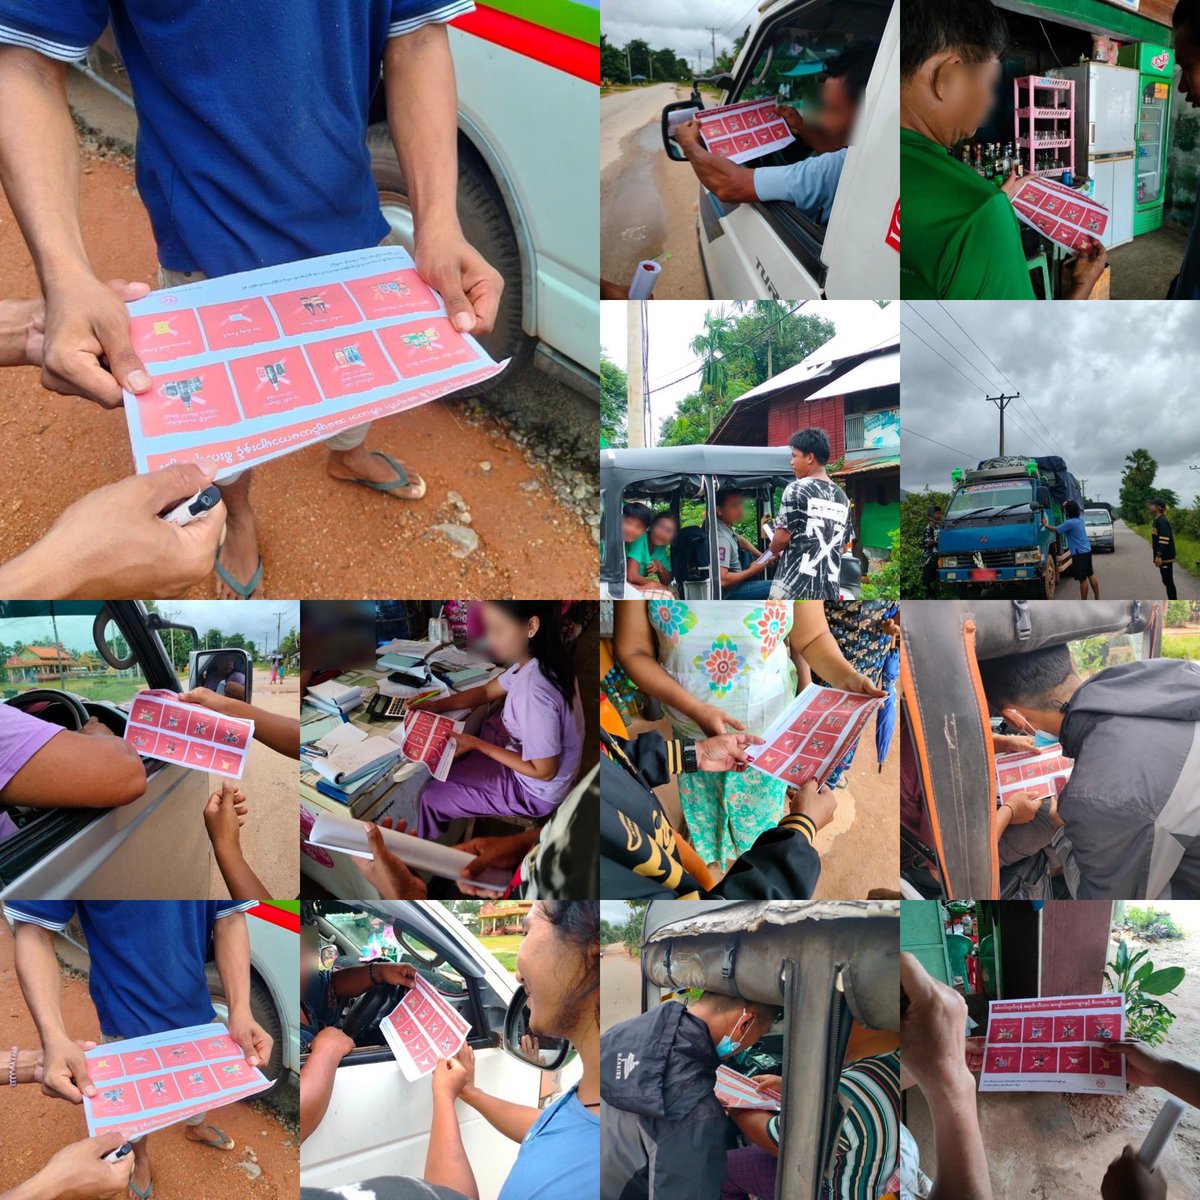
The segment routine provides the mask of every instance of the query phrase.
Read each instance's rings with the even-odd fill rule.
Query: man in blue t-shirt
[[[89,949],[89,988],[104,1040],[121,1040],[214,1021],[215,1017],[205,974],[208,943],[212,939],[214,959],[228,1007],[226,1022],[231,1036],[245,1051],[247,1064],[260,1067],[268,1062],[274,1040],[253,1020],[249,1000],[250,973],[248,932],[242,913],[254,903],[187,901],[18,901],[6,903],[6,912],[15,921],[16,967],[21,988],[41,1036],[44,1055],[43,1092],[78,1104],[98,1091],[89,1079],[85,1054],[66,1027],[62,1011],[60,973],[53,940],[77,913]],[[233,1150],[234,1142],[201,1115],[186,1121],[185,1137],[220,1150]],[[152,1184],[147,1142],[135,1141],[135,1167],[129,1183],[138,1196],[148,1197]]]
[[[1100,599],[1099,585],[1094,573],[1092,559],[1092,549],[1080,507],[1076,501],[1068,500],[1063,507],[1065,519],[1060,525],[1051,525],[1043,513],[1042,520],[1043,526],[1065,536],[1068,550],[1072,558],[1069,575],[1079,583],[1081,600],[1088,599],[1089,585],[1096,600]]]
[[[86,397],[112,409],[122,403],[122,387],[137,395],[151,388],[150,377],[132,348],[126,306],[91,270],[81,235],[78,153],[65,87],[66,63],[82,58],[110,21],[134,91],[138,120],[137,186],[151,220],[165,285],[372,246],[390,236],[373,180],[366,142],[368,109],[382,73],[387,92],[390,129],[414,212],[416,266],[441,295],[457,328],[479,334],[492,328],[504,281],[464,237],[457,216],[457,119],[454,72],[444,23],[473,9],[473,0],[359,0],[352,4],[313,0],[247,0],[228,6],[197,0],[0,0],[0,179],[35,261],[47,306],[42,384],[55,392]],[[222,482],[228,531],[215,565],[219,598],[250,597],[261,590],[262,568],[246,472]],[[328,474],[405,500],[421,499],[425,482],[387,455],[365,449],[366,425],[329,439]]]

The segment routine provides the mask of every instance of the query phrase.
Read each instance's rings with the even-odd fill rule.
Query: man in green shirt
[[[1035,299],[1016,216],[1007,195],[948,153],[950,148],[971,136],[990,117],[1008,43],[1008,29],[991,0],[906,0],[901,30],[901,206],[905,217],[901,254],[901,296],[910,299]],[[1085,299],[1108,263],[1099,246],[1092,258],[1078,257],[1064,266],[1064,298]]]

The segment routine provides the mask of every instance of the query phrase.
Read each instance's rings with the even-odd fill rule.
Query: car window
[[[31,688],[47,688],[70,692],[89,700],[125,703],[148,684],[138,663],[122,671],[112,667],[101,657],[93,637],[93,621],[103,606],[97,601],[91,614],[81,613],[79,604],[72,604],[70,613],[60,613],[48,602],[43,612],[31,611],[29,605],[22,606],[22,615],[0,618],[0,661],[3,665],[0,689],[5,700]],[[130,650],[118,627],[110,621],[105,630],[105,640],[117,659],[129,658]]]
[[[1115,633],[1094,636],[1069,644],[1072,658],[1079,673],[1085,680],[1101,671],[1118,664],[1136,661],[1143,657],[1143,639],[1142,634]]]

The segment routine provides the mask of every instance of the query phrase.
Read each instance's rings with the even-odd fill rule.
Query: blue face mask
[[[718,1057],[723,1058],[737,1053],[741,1048],[741,1042],[734,1042],[727,1034],[720,1039],[715,1048]],[[746,1015],[743,1009],[743,1015]]]
[[[1036,747],[1043,747],[1058,744],[1060,739],[1054,735],[1038,729],[1036,730],[1034,739]]]

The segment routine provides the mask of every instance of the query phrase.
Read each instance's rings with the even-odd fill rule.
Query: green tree
[[[216,628],[211,628],[202,636],[201,648],[214,649],[223,645],[221,631]]]
[[[601,79],[608,82],[626,84],[630,82],[626,59],[622,50],[616,47],[602,33],[601,37],[600,62]]]
[[[899,543],[893,550],[893,561],[898,563],[900,594],[906,599],[931,599],[952,597],[954,593],[936,586],[933,592],[928,592],[923,583],[923,549],[924,531],[928,520],[927,511],[930,506],[939,506],[945,511],[949,501],[949,493],[931,490],[911,492],[902,500]]]
[[[652,53],[649,44],[643,39],[633,39],[625,45],[625,53],[632,70],[633,76],[642,75],[648,78],[654,78]]]
[[[602,351],[600,371],[601,409],[601,435],[612,447],[623,447],[627,445],[627,377],[625,372],[620,368]]]
[[[1131,524],[1146,524],[1149,520],[1147,506],[1150,499],[1156,496],[1163,498],[1170,507],[1178,506],[1178,498],[1172,490],[1154,486],[1154,482],[1157,472],[1157,462],[1146,449],[1139,448],[1127,454],[1122,474],[1119,495],[1119,508],[1122,519]]]

